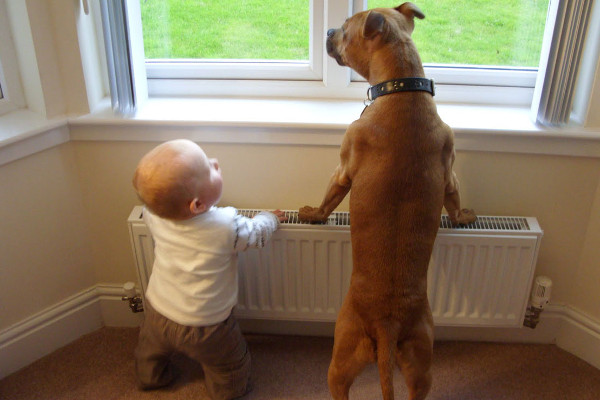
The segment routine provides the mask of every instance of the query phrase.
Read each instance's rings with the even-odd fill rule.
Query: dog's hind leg
[[[377,333],[377,358],[380,381],[383,397],[384,400],[394,400],[393,377],[393,356],[395,351],[398,334],[397,329],[390,329],[390,327],[380,327],[380,332]]]
[[[398,350],[396,354],[396,362],[402,371],[409,393],[409,400],[421,400],[425,399],[430,389],[432,380],[430,370],[432,362],[433,344],[433,324],[425,318],[423,321],[404,342],[399,343]]]
[[[366,365],[375,361],[375,351],[372,340],[367,336],[362,327],[362,323],[349,307],[342,306],[336,325],[334,339],[334,344],[332,358],[328,372],[328,381],[330,392],[334,400],[348,400],[350,386]]]

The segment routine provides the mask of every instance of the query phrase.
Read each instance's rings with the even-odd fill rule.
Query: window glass
[[[141,7],[145,55],[146,59],[217,59],[228,60],[235,59],[258,60],[309,60],[309,10],[310,0],[209,0],[140,0]]]
[[[473,0],[469,1],[459,0],[420,0],[415,3],[427,17],[423,20],[417,20],[413,37],[424,64],[456,64],[465,65],[538,68],[549,0]],[[368,8],[383,7],[395,7],[402,3],[397,0],[368,0]]]

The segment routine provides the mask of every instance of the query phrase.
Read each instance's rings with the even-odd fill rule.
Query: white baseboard
[[[0,332],[0,378],[10,374],[26,366],[36,360],[73,341],[85,334],[92,332],[103,326],[96,287],[92,287],[83,291],[16,324]]]
[[[600,370],[600,321],[594,319],[579,310],[569,306],[565,306],[563,321],[557,335],[556,344],[560,347],[582,359]]]
[[[564,306],[549,306],[542,314],[541,320],[535,329],[523,327],[519,328],[462,327],[443,326],[435,325],[435,340],[444,341],[454,340],[461,341],[512,342],[517,343],[555,343],[564,318]],[[242,330],[247,333],[297,335],[326,336],[333,336],[335,323],[329,322],[278,321],[270,320],[247,319],[239,319]],[[600,326],[597,331],[600,332]]]
[[[435,326],[435,340],[446,341],[450,340],[467,341],[501,342],[514,343],[533,343],[548,344],[556,342],[556,338],[564,319],[564,306],[560,305],[550,305],[545,308],[541,315],[540,321],[535,329],[524,327],[517,328],[461,327],[439,326]]]
[[[143,313],[133,314],[121,299],[123,292],[122,285],[100,284],[83,291],[5,330],[0,332],[0,378],[18,370],[40,358],[84,335],[105,326],[124,327],[134,327],[139,325],[143,318]],[[549,305],[541,315],[541,320],[536,329],[524,328],[469,328],[436,326],[436,340],[482,341],[533,343],[555,343],[560,347],[584,360],[597,368],[600,368],[600,322],[567,305]],[[287,321],[240,320],[240,326],[247,333],[332,336],[334,323]]]

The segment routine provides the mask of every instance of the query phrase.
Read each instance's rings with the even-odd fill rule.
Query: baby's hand
[[[279,222],[285,222],[287,221],[287,217],[286,217],[284,212],[278,209],[274,211],[271,212],[276,215],[279,220]]]

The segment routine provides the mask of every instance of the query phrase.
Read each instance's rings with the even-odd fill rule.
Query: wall
[[[90,233],[87,223],[77,173],[77,169],[72,144],[65,144],[19,160],[0,167],[0,308],[1,312],[0,331],[37,313],[92,285],[97,282],[90,257]]]
[[[584,241],[580,261],[578,268],[574,271],[570,268],[565,268],[565,273],[571,272],[575,272],[574,281],[570,288],[568,297],[570,304],[593,317],[600,318],[600,312],[600,219],[600,184],[597,184],[595,194],[591,210],[589,214],[587,229]]]

